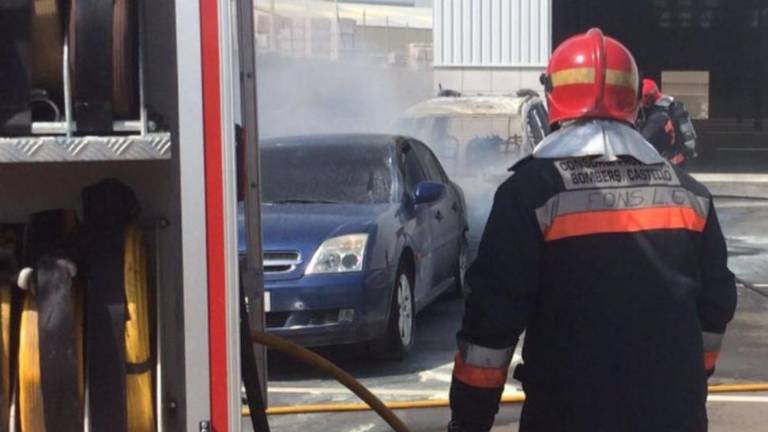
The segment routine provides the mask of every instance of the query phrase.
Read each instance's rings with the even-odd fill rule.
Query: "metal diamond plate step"
[[[150,133],[145,135],[117,136],[106,136],[66,137],[56,136],[34,137],[0,137],[0,163],[53,162],[100,161],[141,160],[166,160],[171,158],[171,133]]]

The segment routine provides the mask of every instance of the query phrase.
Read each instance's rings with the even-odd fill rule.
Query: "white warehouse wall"
[[[434,0],[434,34],[435,88],[440,84],[445,88],[452,88],[468,94],[482,93],[487,94],[510,93],[522,88],[540,89],[538,78],[545,67],[552,49],[551,24],[552,0]]]
[[[551,50],[551,0],[435,0],[434,9],[435,67],[452,66],[468,67],[497,66],[509,67],[522,66],[544,66]]]

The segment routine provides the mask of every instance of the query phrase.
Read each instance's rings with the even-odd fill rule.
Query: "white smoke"
[[[366,60],[330,60],[282,57],[274,55],[260,55],[258,59],[259,124],[261,138],[320,133],[393,133],[393,123],[407,107],[431,96],[432,86],[432,75],[430,71],[418,70],[372,63]]]
[[[259,130],[262,139],[280,136],[332,133],[379,133],[404,134],[417,137],[433,148],[450,176],[464,191],[467,199],[470,248],[475,249],[487,219],[495,190],[508,175],[507,170],[522,154],[501,158],[483,158],[467,162],[460,170],[452,166],[453,161],[445,156],[427,136],[396,122],[408,107],[434,97],[432,71],[370,62],[368,53],[363,52],[357,59],[334,60],[283,57],[272,54],[262,54],[258,56]],[[493,122],[483,121],[461,126],[469,129],[462,134],[456,133],[464,143],[474,137],[505,135],[499,130],[507,130],[507,119]]]

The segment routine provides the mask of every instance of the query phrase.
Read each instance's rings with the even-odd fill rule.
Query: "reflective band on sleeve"
[[[720,352],[705,352],[704,358],[704,362],[705,370],[710,371],[714,369],[718,360]]]
[[[723,338],[723,334],[707,332],[703,332],[702,335],[703,343],[703,347],[705,352],[720,352]]]
[[[704,358],[705,370],[713,370],[716,364],[720,353],[723,338],[723,334],[710,332],[702,332],[703,349],[705,353]]]
[[[680,229],[698,232],[702,232],[706,223],[706,219],[702,217],[693,209],[682,207],[662,207],[642,209],[574,213],[554,218],[550,227],[544,231],[544,240],[549,241],[578,236],[614,233],[631,233],[654,230]]]
[[[481,368],[465,364],[460,353],[457,353],[455,357],[453,376],[460,381],[469,386],[481,388],[490,388],[488,389],[503,387],[507,378],[508,368]]]
[[[665,132],[670,133],[674,133],[674,125],[671,119],[667,121],[664,127]]]
[[[514,347],[503,349],[495,349],[483,347],[459,340],[459,353],[463,360],[464,364],[475,367],[484,368],[508,368],[514,351]]]
[[[672,163],[676,165],[678,165],[686,160],[685,155],[681,153],[679,153],[671,158],[670,161]]]

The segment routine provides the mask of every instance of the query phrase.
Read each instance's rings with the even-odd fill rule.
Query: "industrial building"
[[[552,0],[434,0],[434,71],[435,85],[458,90],[470,94],[497,94],[515,91],[520,88],[539,88],[539,76],[544,69],[552,49]]]
[[[635,56],[643,75],[658,80],[665,91],[685,101],[697,119],[716,119],[701,125],[705,128],[724,129],[761,129],[768,104],[768,90],[764,78],[768,73],[768,0],[662,0],[621,2],[604,0],[434,0],[434,32],[435,84],[469,93],[505,93],[523,87],[541,88],[537,80],[545,66],[552,49],[569,36],[596,26],[625,43]],[[729,119],[737,124],[723,125],[722,119]]]
[[[261,53],[272,53],[287,57],[338,60],[363,60],[386,64],[427,68],[432,65],[432,10],[424,7],[414,7],[414,1],[399,1],[337,2],[317,0],[260,0],[255,2],[255,24],[257,48]]]

